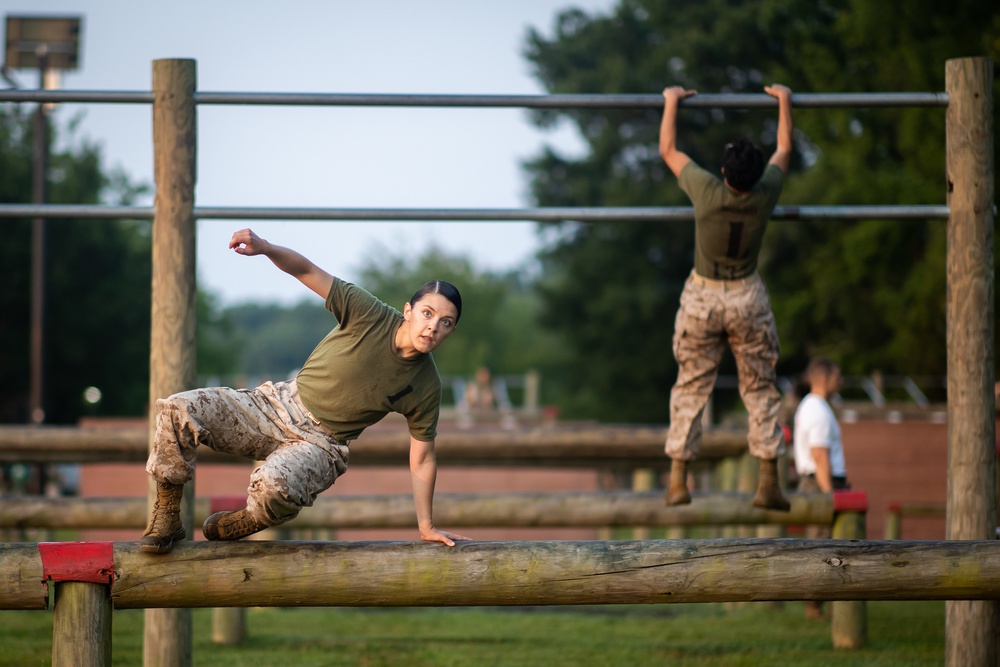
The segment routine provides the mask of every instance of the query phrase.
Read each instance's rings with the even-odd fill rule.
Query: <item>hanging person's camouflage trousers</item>
[[[779,353],[779,340],[766,286],[756,273],[741,280],[717,281],[703,278],[692,271],[683,290],[675,324],[673,348],[678,367],[678,377],[670,395],[670,427],[665,449],[671,459],[687,461],[697,457],[701,442],[703,411],[713,389],[727,341],[736,360],[739,379],[739,390],[749,415],[748,441],[750,454],[760,459],[769,460],[783,452],[784,440],[778,421],[781,398],[776,386],[775,368]]]

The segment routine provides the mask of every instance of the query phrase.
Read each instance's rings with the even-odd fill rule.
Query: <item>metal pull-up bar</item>
[[[378,208],[200,207],[194,210],[195,219],[293,220],[306,221],[519,221],[556,222],[570,220],[584,222],[619,221],[693,221],[692,207],[558,207],[510,209]],[[560,109],[582,108],[605,109],[660,109],[664,103],[661,94],[559,94],[523,95],[294,93],[193,92],[194,105],[244,105],[499,108]],[[855,220],[878,219],[920,220],[949,218],[948,206],[915,205],[907,206],[824,206],[776,207],[773,219],[816,220]],[[946,92],[902,93],[794,93],[793,105],[800,108],[822,108],[947,107],[950,98]],[[47,218],[105,219],[112,218],[154,219],[153,207],[116,207],[97,205],[0,205],[0,218],[42,217]],[[153,104],[154,92],[140,91],[0,90],[0,102]],[[778,105],[774,97],[762,94],[700,94],[681,101],[685,108],[769,108]]]
[[[572,109],[577,108],[612,109],[641,108],[662,109],[663,97],[659,94],[555,94],[519,95],[321,93],[194,92],[194,102],[198,105],[248,105],[416,107]],[[896,93],[793,93],[792,102],[796,108],[846,108],[947,107],[950,97],[944,92],[902,92]],[[148,104],[153,103],[153,93],[144,91],[84,91],[0,90],[0,102],[91,103]],[[687,108],[770,108],[778,106],[776,98],[762,94],[699,94],[683,100],[681,106]]]
[[[292,207],[194,207],[194,218],[204,220],[387,221],[428,221],[451,222],[488,221],[498,222],[514,221],[558,222],[563,221],[596,222],[629,222],[652,221],[675,222],[694,220],[694,209],[690,207],[557,207],[494,209],[456,208],[314,208]],[[778,206],[771,217],[780,220],[859,220],[882,219],[911,220],[948,219],[950,209],[945,205],[869,206]],[[0,218],[26,218],[30,217],[92,219],[154,219],[154,207],[131,206],[0,204]]]

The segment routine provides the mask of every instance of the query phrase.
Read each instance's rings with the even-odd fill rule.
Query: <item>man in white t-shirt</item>
[[[840,369],[832,360],[817,357],[811,361],[805,373],[805,379],[810,388],[810,393],[803,398],[795,413],[793,435],[795,461],[799,478],[798,491],[804,493],[830,493],[835,490],[850,488],[847,482],[841,430],[835,415],[828,401],[839,390],[841,383]],[[806,530],[806,536],[815,539],[828,539],[832,534],[829,526],[810,525]],[[822,602],[808,601],[806,605],[806,618],[822,618]]]
[[[828,401],[839,390],[841,382],[840,368],[832,361],[824,358],[816,358],[810,362],[805,374],[805,378],[810,387],[810,392],[800,403],[795,414],[793,434],[795,462],[800,481],[798,491],[803,492],[819,492],[830,493],[834,490],[847,488],[845,461],[840,427]]]

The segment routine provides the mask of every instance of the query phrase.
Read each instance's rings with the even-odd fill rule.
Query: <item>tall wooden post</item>
[[[862,600],[831,602],[831,630],[833,647],[840,649],[861,649],[867,644],[867,611],[866,602]],[[867,497],[864,492],[834,492],[834,502],[835,514],[831,532],[833,539],[846,540],[864,540],[866,536],[866,515],[868,507]]]
[[[948,436],[948,488],[946,537],[950,540],[978,540],[995,538],[996,522],[994,388],[994,263],[993,64],[989,58],[961,58],[946,62],[946,90],[950,97],[946,115],[946,156],[949,215],[947,226],[947,300],[946,315],[948,358],[947,382]],[[946,664],[950,667],[995,667],[998,663],[998,637],[1000,633],[1000,604],[996,601],[951,601],[946,604]]]
[[[194,388],[196,380],[196,309],[194,196],[196,177],[196,112],[194,96],[196,85],[196,64],[194,60],[171,59],[154,61],[152,71],[153,109],[154,173],[156,185],[152,259],[152,313],[150,374],[151,444],[155,425],[155,401],[177,392]],[[145,667],[189,667],[192,663],[192,615],[188,609],[149,609],[145,611],[144,663]],[[190,534],[194,529],[193,484],[187,484],[181,517]],[[150,479],[150,494],[155,493],[155,482]]]
[[[112,604],[107,584],[69,581],[56,583],[53,622],[52,667],[109,667],[112,663]]]
[[[212,630],[212,641],[216,644],[231,646],[240,645],[246,640],[247,633],[246,624],[246,607],[221,607],[213,609]]]

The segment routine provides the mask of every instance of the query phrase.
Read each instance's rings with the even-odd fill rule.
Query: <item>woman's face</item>
[[[428,353],[434,350],[454,331],[458,314],[457,309],[452,302],[440,294],[427,294],[414,304],[406,303],[403,313],[405,322],[406,333],[412,346],[420,353]]]

